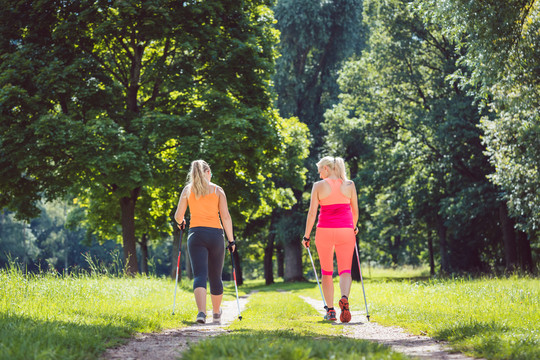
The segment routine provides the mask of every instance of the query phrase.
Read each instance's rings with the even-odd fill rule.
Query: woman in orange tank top
[[[309,211],[307,217],[305,232],[302,243],[305,248],[309,246],[311,232],[315,222],[319,205],[321,206],[315,237],[315,243],[320,262],[322,274],[322,289],[328,309],[325,318],[332,321],[336,320],[336,313],[333,306],[334,289],[333,280],[333,259],[335,251],[337,260],[340,288],[342,296],[339,302],[340,310],[340,322],[349,322],[351,318],[349,307],[348,298],[352,281],[351,274],[351,268],[356,236],[358,230],[355,225],[358,220],[358,202],[355,184],[346,178],[344,162],[342,158],[325,157],[317,163],[318,171],[322,180],[317,182],[313,186]]]
[[[221,277],[223,268],[225,250],[223,229],[225,231],[231,248],[234,253],[235,246],[232,221],[228,209],[226,195],[222,188],[210,181],[212,174],[209,166],[204,160],[197,160],[192,162],[188,178],[188,183],[183,189],[175,215],[175,219],[181,229],[185,228],[185,221],[184,216],[188,206],[191,214],[190,227],[188,234],[188,247],[194,278],[193,286],[195,299],[198,309],[196,321],[200,323],[206,323],[206,291],[207,279],[210,284],[211,297],[213,313],[213,322],[220,322],[221,316],[221,311],[220,307],[223,294],[223,286]]]

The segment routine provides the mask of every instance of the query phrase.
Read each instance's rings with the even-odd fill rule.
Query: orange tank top
[[[197,199],[192,191],[188,198],[188,204],[191,216],[190,223],[190,227],[201,227],[222,228],[222,227],[219,215],[219,197],[217,193],[217,186],[214,186],[214,191],[206,196],[202,196]]]

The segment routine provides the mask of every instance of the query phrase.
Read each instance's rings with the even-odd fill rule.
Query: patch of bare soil
[[[448,360],[470,360],[475,359],[459,353],[452,352],[447,343],[425,336],[421,336],[409,334],[399,327],[391,327],[383,326],[373,322],[368,322],[364,311],[351,311],[352,318],[350,323],[345,323],[335,322],[335,326],[342,326],[344,331],[344,335],[348,337],[373,341],[389,346],[395,351],[405,354],[414,358],[423,359]],[[306,297],[302,297],[304,301],[310,304],[323,315],[325,314],[322,304],[322,300],[317,300]],[[338,306],[336,310],[338,320],[340,311]],[[364,307],[363,302],[356,307]]]
[[[173,329],[169,329],[159,333],[143,333],[137,334],[125,344],[115,348],[108,349],[102,356],[102,360],[130,360],[134,359],[155,360],[177,359],[181,357],[181,353],[189,348],[190,345],[195,343],[210,336],[215,336],[224,334],[228,332],[225,328],[238,317],[238,309],[236,300],[232,301],[226,301],[222,303],[222,317],[220,325],[212,323],[212,315],[210,310],[207,314],[207,324],[199,324],[195,323],[195,312],[193,315],[193,325],[181,328]],[[239,298],[241,311],[243,310],[247,301],[247,297]]]

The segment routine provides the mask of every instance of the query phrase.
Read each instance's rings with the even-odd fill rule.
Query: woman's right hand
[[[180,223],[177,224],[177,225],[180,230],[184,230],[186,227],[186,222],[184,218]]]
[[[303,244],[304,248],[308,249],[310,246],[310,239],[305,236],[304,235],[302,242],[302,246]]]

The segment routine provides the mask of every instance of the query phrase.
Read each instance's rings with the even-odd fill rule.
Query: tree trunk
[[[284,252],[283,248],[279,243],[276,247],[277,268],[277,276],[283,278],[284,278]]]
[[[264,250],[264,274],[266,286],[274,283],[273,268],[274,240],[275,236],[271,231],[268,240],[266,246]]]
[[[274,228],[277,217],[276,211],[272,211],[271,218],[269,229],[269,234],[264,251],[264,274],[266,286],[274,283],[273,264],[273,258],[275,246],[275,232]]]
[[[243,284],[243,277],[242,270],[240,262],[240,257],[237,250],[233,252],[235,268],[236,272],[236,282],[237,286],[239,286]]]
[[[140,242],[139,243],[141,250],[141,273],[147,275],[148,275],[148,234],[144,233],[142,237]]]
[[[516,269],[518,262],[517,246],[516,237],[516,232],[514,228],[515,223],[513,219],[509,217],[506,203],[501,202],[499,206],[499,217],[501,225],[502,235],[504,248],[505,258],[505,262],[506,270],[510,272],[514,271]]]
[[[521,268],[522,271],[532,273],[534,272],[534,262],[533,264],[531,245],[526,232],[519,231],[517,235],[517,240],[519,252],[519,256]]]
[[[437,230],[439,241],[439,246],[441,269],[441,273],[446,274],[450,273],[450,267],[448,251],[447,238],[447,229],[444,224],[444,220],[441,216],[437,216]]]
[[[285,256],[284,263],[285,269],[284,280],[289,282],[292,281],[301,281],[305,280],[303,275],[302,268],[302,258],[301,254],[302,250],[301,243],[298,239],[290,239],[285,245]]]
[[[392,260],[392,266],[396,268],[399,264],[399,256],[401,244],[401,236],[399,235],[394,236],[394,237],[390,236],[389,241],[389,245],[390,253]]]
[[[135,275],[138,271],[138,265],[136,251],[135,224],[135,205],[140,192],[140,188],[132,190],[129,197],[124,197],[120,199],[123,243],[124,258],[126,266],[126,273],[130,275]]]
[[[430,275],[433,277],[435,274],[434,252],[433,247],[433,235],[431,230],[429,230],[428,233],[428,243],[429,259],[430,271]]]

